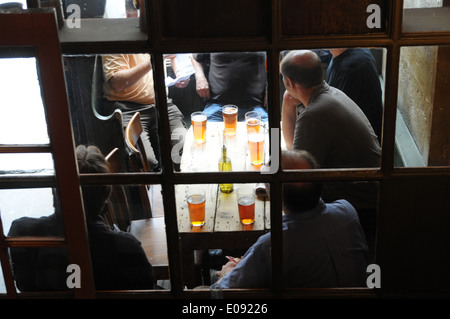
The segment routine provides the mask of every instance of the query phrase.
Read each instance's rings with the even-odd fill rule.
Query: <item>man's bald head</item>
[[[320,58],[316,53],[308,50],[294,50],[296,51],[291,51],[285,56],[281,62],[281,72],[284,77],[288,77],[294,82],[306,89],[319,85],[323,80],[323,73]]]

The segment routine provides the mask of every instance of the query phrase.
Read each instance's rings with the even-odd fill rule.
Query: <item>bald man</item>
[[[367,261],[366,262],[367,245],[364,233],[358,221],[357,213],[350,203],[344,200],[340,200],[326,205],[321,198],[322,185],[320,183],[299,182],[283,184],[283,210],[285,214],[283,218],[283,287],[359,287],[365,284]],[[220,279],[211,288],[269,288],[271,284],[271,238],[269,233],[261,236],[258,240],[246,253],[238,263],[232,261],[225,264],[219,273]],[[316,161],[307,151],[283,151],[282,156],[282,164],[284,169],[313,169],[318,167]]]
[[[323,78],[322,70],[319,57],[313,51],[290,51],[281,62],[281,71],[286,91],[283,100],[283,132],[288,148],[301,149],[311,152],[322,168],[341,168],[374,167],[379,166],[380,156],[380,146],[372,128],[367,118],[357,105],[346,95],[341,91],[327,85]],[[305,109],[297,117],[297,106]]]

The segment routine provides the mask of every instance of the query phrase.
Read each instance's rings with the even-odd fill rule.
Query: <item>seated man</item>
[[[110,194],[111,190],[110,186],[82,186],[82,192],[86,217],[95,286],[97,290],[144,289],[152,289],[156,288],[152,267],[148,260],[140,243],[133,235],[120,231],[114,231],[106,224],[100,215]],[[41,247],[21,248],[10,248],[10,253],[17,286],[20,291],[59,291],[68,289],[66,285],[67,275],[68,257],[66,248]],[[14,237],[25,236],[64,236],[61,212],[57,211],[48,217],[34,218],[24,217],[13,221],[8,236]],[[77,146],[76,153],[80,173],[105,173],[109,172],[105,159],[97,147],[93,146]]]
[[[367,246],[364,233],[358,221],[358,216],[351,204],[344,200],[339,200],[326,205],[321,198],[321,183],[297,182],[283,185],[283,248],[283,287],[306,287],[310,288],[327,287],[359,287],[365,285],[366,271],[366,260]],[[258,240],[245,254],[242,259],[235,262],[231,261],[224,265],[218,274],[220,278],[211,288],[269,288],[271,284],[272,269],[271,264],[271,234],[262,235]],[[312,156],[304,151],[285,151],[282,155],[283,169],[313,169],[318,167]]]
[[[245,120],[245,113],[249,111],[258,111],[261,115],[261,120],[266,121],[268,117],[265,104],[266,84],[266,71],[265,64],[266,58],[265,53],[259,52],[227,52],[223,53],[194,54],[193,65],[196,71],[195,76],[198,95],[206,100],[206,104],[204,111],[207,115],[209,121],[222,121],[222,107],[227,104],[238,105],[238,120],[241,121]]]
[[[158,132],[158,115],[155,106],[155,94],[154,89],[151,59],[149,54],[117,54],[115,55],[106,55],[102,56],[104,80],[104,85],[103,89],[105,98],[106,112],[112,113],[113,109],[120,108],[123,114],[123,125],[126,127],[134,114],[139,111],[141,114],[141,120],[144,131],[142,138],[145,149],[150,166],[154,171],[158,171],[160,167],[160,144]],[[175,104],[169,99],[167,102],[167,109],[171,135],[172,153],[172,158],[174,162],[174,169],[179,171],[179,159],[181,155],[186,131],[186,126],[184,120],[184,116]],[[181,144],[180,148],[177,144]]]

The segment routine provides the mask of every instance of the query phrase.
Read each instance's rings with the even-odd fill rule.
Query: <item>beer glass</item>
[[[191,115],[191,122],[193,129],[194,141],[197,143],[201,144],[206,142],[206,130],[207,118],[206,113],[202,112],[193,112]]]
[[[191,189],[188,190],[187,196],[187,200],[191,225],[195,227],[202,226],[205,224],[205,204],[206,200],[205,193],[204,189],[199,188],[194,185]]]
[[[222,112],[224,123],[224,134],[229,135],[236,135],[237,131],[237,129],[238,107],[234,105],[226,105],[222,108]]]
[[[252,132],[259,132],[260,130],[261,119],[261,115],[259,112],[255,111],[250,111],[245,114],[245,120],[248,134]]]
[[[251,132],[248,136],[248,140],[250,156],[250,160],[252,165],[262,165],[264,162],[264,147],[265,137],[263,132]]]
[[[255,220],[255,191],[253,187],[245,186],[241,186],[236,190],[239,215],[241,223],[245,225],[253,224]]]

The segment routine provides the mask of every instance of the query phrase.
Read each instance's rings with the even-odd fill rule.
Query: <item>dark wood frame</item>
[[[57,75],[47,73],[47,68],[40,69],[44,87],[52,87],[52,96],[45,96],[51,145],[14,146],[0,147],[0,152],[52,152],[55,160],[56,176],[0,178],[0,188],[42,187],[59,186],[61,202],[71,226],[67,228],[66,240],[50,242],[44,240],[28,243],[35,245],[67,245],[72,260],[86,268],[82,288],[75,290],[75,297],[83,298],[121,296],[133,296],[137,293],[95,292],[89,262],[79,188],[79,184],[161,184],[163,189],[171,284],[171,291],[138,292],[143,296],[150,298],[210,297],[209,291],[187,291],[183,289],[181,274],[182,261],[178,252],[180,248],[177,227],[174,184],[233,182],[271,182],[272,259],[274,284],[270,290],[231,290],[223,293],[227,297],[294,298],[331,297],[375,298],[379,296],[449,295],[449,275],[444,273],[439,280],[429,274],[430,266],[421,269],[426,258],[432,257],[450,245],[449,237],[442,231],[450,226],[449,216],[441,213],[450,208],[450,167],[394,168],[394,159],[398,72],[401,46],[450,45],[450,31],[403,33],[403,1],[385,1],[383,12],[386,24],[386,31],[379,33],[355,34],[283,36],[281,32],[282,0],[268,0],[260,2],[269,7],[265,18],[272,26],[253,36],[209,38],[205,37],[164,37],[162,0],[146,1],[146,17],[149,40],[142,40],[142,33],[131,41],[109,41],[94,43],[87,38],[84,42],[62,41],[60,50],[55,43],[58,34],[41,34],[32,31],[34,26],[50,23],[48,16],[12,16],[10,21],[0,20],[1,29],[9,24],[19,26],[17,33],[2,34],[0,44],[9,46],[34,45],[39,48],[38,58],[42,65],[52,65],[61,58],[60,54],[74,54],[126,52],[150,52],[153,58],[157,104],[160,111],[160,136],[170,136],[165,96],[163,54],[177,52],[247,51],[255,50],[266,51],[268,58],[268,80],[271,127],[277,128],[280,120],[279,53],[284,50],[303,48],[352,47],[381,47],[387,49],[385,98],[382,145],[382,161],[380,169],[353,169],[292,172],[279,170],[275,175],[231,173],[226,174],[174,173],[169,164],[161,174],[150,173],[92,174],[78,175],[73,155],[74,147],[72,143],[68,107],[55,106],[56,102],[67,104],[59,62]],[[384,279],[382,289],[283,289],[280,278],[282,273],[281,226],[281,183],[300,179],[336,181],[351,180],[365,180],[378,181],[380,185],[376,262],[382,266]],[[9,297],[18,297],[13,288],[11,270],[6,262],[8,247],[24,244],[14,239],[0,237],[0,256]],[[430,243],[438,245],[431,248],[421,244],[405,247],[421,228],[420,224],[429,231],[438,230]],[[419,205],[407,205],[411,215],[403,207],[407,192],[426,197],[421,199],[415,198]],[[162,163],[171,163],[168,143],[162,143]],[[437,269],[448,269],[450,262],[448,255],[434,259],[442,262]],[[426,195],[433,199],[430,211],[422,211],[427,205]],[[402,264],[402,259],[415,260],[412,265]],[[68,39],[63,28],[60,32],[60,38]],[[401,272],[404,267],[411,267],[405,272]],[[57,174],[63,168],[66,174]]]

